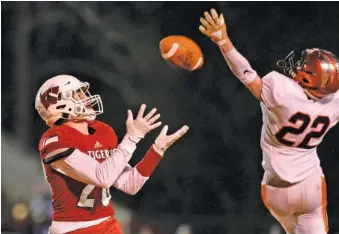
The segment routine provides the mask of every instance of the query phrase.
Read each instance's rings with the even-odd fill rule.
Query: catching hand
[[[144,114],[146,108],[146,104],[142,104],[140,108],[137,116],[136,119],[133,119],[133,115],[131,110],[128,110],[128,116],[126,121],[127,133],[129,137],[133,142],[138,143],[141,139],[145,137],[146,134],[160,126],[162,123],[156,121],[160,118],[160,114],[156,114],[157,109],[153,108],[145,117]]]
[[[167,135],[168,127],[166,124],[161,131],[159,135],[156,139],[154,145],[156,151],[162,155],[164,154],[164,153],[170,146],[184,135],[186,134],[189,129],[189,127],[185,125],[174,133],[170,135]]]

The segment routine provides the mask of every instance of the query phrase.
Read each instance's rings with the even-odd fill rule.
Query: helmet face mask
[[[305,91],[308,96],[313,99],[318,100],[332,93],[335,93],[339,88],[339,64],[338,59],[335,55],[328,51],[321,49],[307,49],[302,52],[299,60],[295,61],[296,54],[293,51],[283,60],[278,61],[277,66],[283,69],[284,73],[286,74],[296,81]]]
[[[291,51],[285,58],[284,60],[278,60],[277,62],[277,66],[282,69],[285,74],[291,76],[291,77],[295,76],[295,75],[297,71],[297,65],[299,61],[298,62],[294,62],[296,54],[295,51]]]
[[[49,126],[53,126],[60,122],[60,120],[70,120],[75,122],[95,120],[96,116],[103,113],[103,108],[102,101],[99,95],[91,95],[89,91],[89,83],[85,82],[81,82],[75,77],[67,75],[61,75],[52,78],[45,82],[38,91],[36,98],[35,106],[41,116]]]
[[[89,116],[95,116],[102,113],[103,112],[103,108],[100,96],[98,95],[91,95],[89,91],[89,83],[85,82],[84,81],[79,88],[75,90],[73,89],[70,90],[62,93],[62,95],[63,99],[72,101],[74,104],[74,110],[75,116],[82,116],[80,115]]]

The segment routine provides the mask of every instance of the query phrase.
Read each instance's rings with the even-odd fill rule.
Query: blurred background
[[[135,112],[142,103],[158,108],[163,120],[173,131],[185,124],[191,127],[190,132],[167,152],[165,158],[142,190],[135,196],[126,195],[119,191],[111,190],[117,213],[117,217],[122,223],[126,234],[198,234],[202,233],[253,234],[282,234],[280,227],[263,206],[260,196],[260,186],[262,173],[259,140],[262,122],[259,104],[229,70],[217,47],[198,32],[199,19],[204,10],[214,7],[225,15],[229,28],[229,34],[238,50],[246,57],[261,76],[276,68],[276,61],[283,58],[292,50],[301,51],[306,48],[320,47],[339,54],[339,6],[337,2],[122,2],[1,2],[2,37],[1,126],[2,183],[1,188],[1,217],[2,231],[16,231],[20,233],[34,234],[47,233],[52,214],[49,188],[44,179],[37,147],[39,139],[47,127],[34,109],[34,99],[39,86],[47,79],[58,74],[71,74],[91,83],[91,92],[100,94],[103,100],[105,113],[98,118],[109,123],[122,138],[125,133],[126,110],[130,108]],[[327,180],[328,192],[328,214],[331,233],[339,233],[339,145],[339,126],[335,126],[327,135],[318,151]],[[177,69],[163,61],[159,52],[158,43],[162,38],[172,34],[180,34],[193,38],[201,47],[205,56],[205,64],[198,72],[187,72]],[[132,160],[133,165],[140,160],[157,135],[158,130],[150,135],[140,144]]]

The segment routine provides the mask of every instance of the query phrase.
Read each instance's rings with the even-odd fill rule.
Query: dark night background
[[[162,116],[162,121],[170,126],[170,130],[175,130],[185,123],[191,127],[189,133],[166,153],[165,159],[141,191],[134,197],[112,190],[113,199],[134,212],[139,223],[144,223],[155,233],[172,233],[179,224],[189,224],[192,233],[276,233],[269,228],[276,223],[262,204],[260,196],[260,186],[262,173],[259,141],[262,121],[259,103],[250,93],[231,73],[217,47],[198,31],[199,19],[204,11],[213,7],[225,15],[229,34],[235,46],[250,62],[253,68],[262,76],[276,68],[276,61],[283,58],[292,50],[301,51],[306,48],[320,47],[339,54],[339,2],[19,2],[3,2],[1,6],[2,20],[2,79],[1,83],[2,139],[2,161],[12,159],[13,155],[5,157],[4,144],[13,145],[29,153],[23,156],[34,162],[39,170],[35,173],[42,176],[37,148],[40,136],[47,128],[34,109],[34,99],[39,86],[52,75],[69,73],[91,83],[91,93],[99,93],[103,100],[105,113],[97,118],[110,124],[121,138],[125,133],[126,110],[131,108],[135,113],[143,102],[149,107],[157,107]],[[339,171],[339,127],[337,126],[328,133],[318,151],[327,181],[328,193],[328,214],[331,233],[339,233],[339,189],[338,185]],[[205,58],[203,69],[193,72],[187,72],[174,68],[162,60],[157,43],[164,37],[173,34],[185,35],[195,40],[202,48]],[[15,200],[2,182],[2,218],[2,225],[31,233],[41,233],[27,221],[10,221],[12,205],[22,200],[29,204],[31,196],[17,195]],[[158,133],[158,130],[148,135],[140,144],[132,160],[133,165],[139,161]],[[130,233],[149,233],[138,231],[135,223]],[[2,165],[2,177],[6,179],[6,168]],[[20,186],[20,179],[13,179],[14,183]],[[7,171],[16,169],[7,167]]]

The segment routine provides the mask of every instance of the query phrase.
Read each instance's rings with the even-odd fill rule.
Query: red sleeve
[[[68,134],[64,129],[60,128],[56,129],[51,129],[44,134],[41,139],[39,144],[39,148],[41,159],[45,158],[47,154],[58,149],[69,148],[76,148],[75,145],[74,140],[72,140],[71,134]]]
[[[137,169],[140,174],[145,177],[149,177],[153,172],[157,166],[160,162],[162,158],[162,156],[157,152],[155,150],[153,146],[151,146],[151,147],[142,160],[136,166]]]

